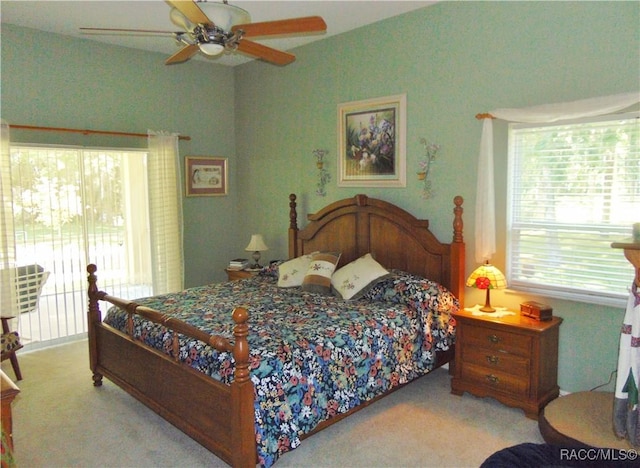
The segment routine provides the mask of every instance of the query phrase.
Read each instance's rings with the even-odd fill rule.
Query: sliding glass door
[[[147,153],[143,151],[29,146],[11,146],[11,174],[17,266],[37,264],[49,272],[38,307],[35,311],[20,314],[17,325],[24,344],[33,348],[70,339],[87,332],[86,315],[86,265],[93,262],[98,265],[99,286],[120,297],[132,298],[150,295],[152,286],[150,253],[147,177]]]

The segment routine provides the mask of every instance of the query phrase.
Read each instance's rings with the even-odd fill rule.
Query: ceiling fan
[[[245,38],[309,33],[326,31],[326,23],[320,16],[313,16],[255,23],[251,23],[250,14],[244,9],[228,4],[226,0],[222,2],[208,2],[204,0],[165,0],[171,7],[170,20],[185,31],[174,32],[164,31],[103,28],[80,28],[83,33],[118,32],[126,32],[160,34],[171,34],[183,47],[164,62],[168,65],[185,62],[199,52],[215,57],[226,51],[233,52],[238,51],[277,65],[287,65],[295,60],[295,55],[260,44]]]

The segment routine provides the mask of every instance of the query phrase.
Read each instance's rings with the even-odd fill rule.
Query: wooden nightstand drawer
[[[499,391],[504,393],[508,393],[512,396],[526,396],[529,389],[529,380],[527,376],[519,377],[483,367],[465,363],[462,366],[462,378],[476,384],[488,387],[493,390]]]
[[[468,329],[465,333],[465,344],[473,348],[483,348],[528,357],[531,352],[531,337],[506,331],[499,328],[490,328],[481,326],[477,326]]]
[[[562,319],[554,316],[550,321],[536,321],[516,313],[499,317],[488,315],[474,315],[473,311],[462,310],[454,314],[457,324],[454,374],[451,383],[451,392],[458,395],[468,392],[481,397],[492,397],[508,405],[522,408],[526,416],[536,420],[540,410],[550,401],[558,396],[557,374],[559,329]]]
[[[489,372],[499,371],[517,376],[528,377],[530,365],[530,359],[525,357],[487,349],[475,348],[465,343],[463,346],[463,361],[476,366],[480,366],[484,368]]]

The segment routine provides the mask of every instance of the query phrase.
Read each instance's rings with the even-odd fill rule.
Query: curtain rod
[[[108,135],[139,137],[148,137],[148,134],[111,131],[89,130],[53,127],[47,127],[23,125],[18,125],[10,124],[9,127],[17,129],[32,130],[55,131],[60,132],[81,133],[85,135],[95,134]],[[191,136],[182,135],[178,135],[179,140],[191,140]]]
[[[489,113],[480,113],[475,116],[478,120],[489,118],[492,119],[496,119],[496,117]]]

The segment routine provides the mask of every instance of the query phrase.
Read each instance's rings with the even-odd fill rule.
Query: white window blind
[[[510,288],[535,292],[552,297],[623,306],[634,275],[633,269],[620,250],[611,248],[611,242],[629,238],[633,222],[640,222],[640,127],[638,113],[543,125],[511,124],[509,131],[509,161],[507,274]]]

